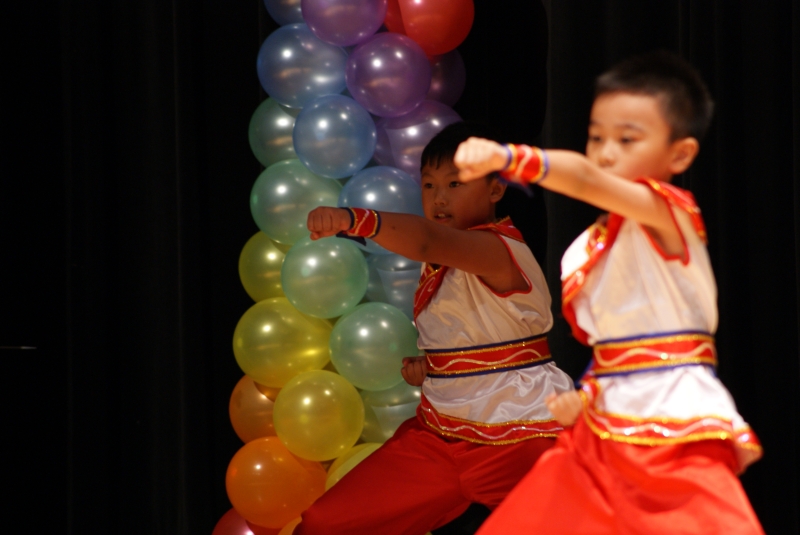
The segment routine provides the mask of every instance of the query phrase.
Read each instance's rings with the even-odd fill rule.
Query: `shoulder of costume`
[[[671,184],[646,177],[640,177],[635,181],[645,185],[665,200],[671,205],[687,213],[690,217],[693,225],[697,233],[704,242],[707,242],[707,237],[705,225],[699,208],[693,195],[690,191],[679,188]]]
[[[523,243],[525,243],[524,238],[518,228],[515,227],[510,217],[506,216],[498,221],[471,227],[467,230],[488,230]]]

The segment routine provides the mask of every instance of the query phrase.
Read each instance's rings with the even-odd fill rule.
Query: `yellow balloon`
[[[364,420],[364,405],[356,389],[344,377],[328,371],[321,370],[305,372],[288,381],[281,390],[276,399],[273,411],[274,426],[278,436],[288,449],[296,455],[309,460],[320,461],[336,458],[349,450],[357,441],[362,431]]]
[[[289,522],[289,523],[281,529],[278,535],[292,535],[296,526],[303,520],[299,517]]]
[[[327,475],[329,476],[345,463],[349,459],[364,449],[370,447],[373,443],[362,443],[354,446],[348,451],[339,457],[334,460],[330,465],[327,470]]]
[[[351,455],[340,465],[333,470],[329,469],[328,476],[325,483],[325,489],[326,491],[336,484],[346,474],[375,451],[383,444],[373,443],[359,445],[364,446],[355,453]]]
[[[328,344],[331,328],[328,322],[299,313],[283,296],[260,301],[247,310],[238,323],[234,332],[233,345],[234,354],[241,370],[259,384],[274,388],[281,388],[293,377],[300,373],[324,368],[329,360],[329,349]]]
[[[279,297],[284,295],[281,283],[281,268],[285,255],[264,232],[257,232],[246,243],[240,254],[238,267],[240,279],[245,290],[252,299],[257,302],[272,297]]]

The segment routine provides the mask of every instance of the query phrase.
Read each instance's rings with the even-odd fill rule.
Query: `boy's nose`
[[[602,145],[600,151],[599,158],[599,162],[598,162],[601,167],[608,167],[612,166],[615,161],[615,152],[612,143],[607,142]]]

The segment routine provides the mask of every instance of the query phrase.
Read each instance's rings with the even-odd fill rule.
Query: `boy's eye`
[[[635,140],[633,138],[627,137],[623,137],[620,139],[620,143],[624,145],[627,144],[631,143]]]
[[[454,188],[462,185],[462,183],[458,181],[452,181],[449,183],[449,187]]]
[[[423,183],[422,186],[422,188],[427,189],[431,189],[433,187],[431,183]]]
[[[591,142],[596,143],[601,141],[601,140],[600,136],[596,135],[589,135],[589,142]]]

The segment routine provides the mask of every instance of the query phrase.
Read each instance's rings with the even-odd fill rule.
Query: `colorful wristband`
[[[549,169],[549,160],[546,152],[538,147],[532,147],[525,145],[517,145],[509,144],[505,146],[511,157],[506,169],[501,172],[501,176],[513,182],[535,184],[545,179]]]
[[[379,212],[367,209],[346,207],[351,217],[351,223],[349,228],[344,232],[349,236],[357,236],[365,238],[373,238],[379,233],[381,225],[381,218]]]

